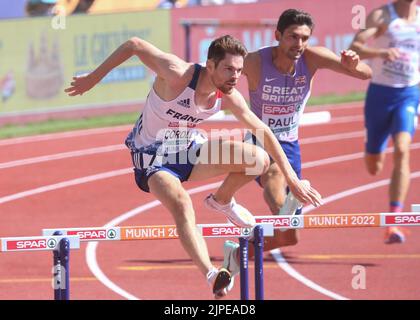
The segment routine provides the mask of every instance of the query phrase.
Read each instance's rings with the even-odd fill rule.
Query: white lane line
[[[35,164],[49,161],[58,160],[75,157],[79,157],[83,156],[92,155],[126,149],[128,150],[126,146],[121,144],[116,145],[111,145],[100,147],[79,150],[42,156],[23,159],[0,163],[0,169],[3,169],[15,167],[32,164]]]
[[[320,286],[304,276],[291,266],[283,256],[280,249],[275,249],[270,251],[280,268],[282,268],[285,272],[298,281],[302,283],[308,287],[325,295],[331,298],[338,300],[349,300],[349,298],[339,295]],[[323,199],[323,203],[326,204],[363,192],[389,185],[391,179],[382,180],[367,184],[343,191],[327,197]],[[311,205],[307,206],[303,209],[303,214],[307,214],[317,208]],[[415,179],[420,177],[420,171],[416,171],[410,175],[410,179]]]
[[[117,145],[112,145],[93,148],[83,149],[72,151],[29,158],[22,159],[16,160],[0,163],[0,169],[12,168],[25,165],[34,164],[50,161],[64,159],[89,155],[94,155],[100,153],[112,152],[126,149],[128,152],[128,150],[124,144],[115,144]],[[356,131],[354,132],[348,132],[339,134],[327,135],[309,138],[305,138],[300,140],[301,145],[316,143],[328,142],[338,140],[350,139],[362,137],[364,136],[364,131]],[[216,138],[224,134],[220,134],[212,137],[212,138]]]
[[[66,187],[69,186],[93,181],[109,177],[128,173],[132,171],[130,167],[129,169],[123,169],[119,170],[87,177],[76,179],[56,184],[35,189],[9,196],[0,198],[0,204],[5,202],[23,198],[31,195]],[[119,294],[124,291],[125,295],[121,295],[127,299],[136,298],[120,288],[117,293]],[[120,223],[118,222],[122,221],[117,218],[111,222]],[[143,211],[147,209],[147,205],[142,205]],[[129,212],[131,217],[134,213],[135,209]],[[96,269],[101,274],[106,277],[101,270]],[[323,201],[327,203],[328,198]],[[198,187],[201,188],[205,188],[208,186]],[[107,277],[105,281],[110,281]],[[283,260],[282,265],[285,266],[284,262]],[[217,187],[216,185],[211,188]],[[111,286],[115,286],[112,283]],[[340,162],[339,160],[335,162]],[[96,247],[93,249],[96,250]],[[96,268],[95,266],[92,268]],[[321,163],[317,164],[320,165]]]
[[[323,110],[332,111],[336,110],[355,109],[359,109],[364,108],[364,101],[357,101],[355,102],[339,104],[331,104],[319,105],[307,106],[305,110],[311,111],[312,110]]]
[[[55,184],[44,186],[39,188],[33,189],[28,190],[0,198],[0,204],[23,198],[28,196],[71,186],[79,184],[116,176],[133,172],[131,168],[125,168],[127,169],[122,169],[98,174],[90,176],[62,182]],[[364,156],[364,152],[358,152],[360,153],[349,154],[342,156],[332,157],[303,163],[301,168],[311,168],[329,164],[339,163],[345,161],[353,160],[361,158]],[[419,143],[415,143],[410,146],[412,150],[420,148],[420,141]],[[387,148],[385,153],[390,153],[392,150],[392,148]]]
[[[365,131],[355,131],[351,132],[348,132],[336,134],[327,135],[312,137],[299,139],[299,144],[304,145],[304,144],[308,144],[326,142],[340,140],[357,138],[366,136],[365,135]]]
[[[5,146],[18,144],[23,143],[27,143],[60,139],[73,138],[75,137],[88,136],[96,134],[104,134],[118,132],[127,132],[132,129],[133,125],[126,125],[113,127],[91,129],[72,131],[60,133],[45,134],[25,137],[2,139],[0,141],[0,146]],[[323,125],[332,123],[337,122],[341,123],[358,121],[363,118],[363,114],[358,116],[354,116],[332,117],[330,115],[331,121],[321,123],[320,125]],[[307,112],[308,116],[309,115],[316,112]]]
[[[359,152],[357,153],[349,154],[322,159],[308,162],[302,164],[302,168],[308,168],[317,167],[321,165],[325,165],[334,163],[338,163],[346,161],[351,160],[359,159],[364,157],[364,152]],[[414,143],[410,145],[410,150],[420,149],[420,142],[417,143]],[[385,148],[385,153],[392,153],[394,148],[390,147],[386,149]]]
[[[139,300],[139,298],[126,291],[117,285],[108,278],[101,269],[97,261],[96,255],[96,251],[98,246],[98,242],[88,242],[86,249],[86,258],[87,264],[94,276],[108,288],[116,293],[129,300]],[[161,205],[160,201],[155,200],[129,211],[117,217],[111,221],[107,223],[104,227],[112,227],[117,225],[128,219],[155,207]],[[191,195],[213,189],[217,188],[222,182],[218,182],[210,184],[187,190],[187,192]]]
[[[30,196],[68,187],[86,183],[100,180],[118,176],[128,174],[133,172],[133,168],[126,168],[102,173],[83,177],[71,180],[64,181],[59,183],[48,185],[33,189],[24,191],[0,198],[0,204],[5,203],[24,198]]]
[[[359,122],[364,121],[364,116],[362,115],[358,115],[354,116],[350,116],[332,117],[332,118],[330,122],[328,124],[346,123],[355,122]]]
[[[96,278],[111,290],[125,298],[131,300],[141,299],[124,290],[109,279],[104,273],[99,266],[96,255],[97,249],[99,242],[91,242],[87,244],[86,253],[86,259],[88,267]],[[304,276],[294,269],[284,258],[279,249],[270,251],[280,268],[292,277],[315,291],[334,299],[341,300],[350,300],[317,284]],[[387,185],[390,179],[380,181],[344,191],[330,196],[324,199],[324,204],[365,191]],[[126,220],[155,207],[161,205],[160,201],[155,200],[127,212],[117,217],[103,226],[105,228],[116,226]],[[209,184],[186,191],[191,195],[216,188],[222,183],[217,181],[217,183]],[[420,177],[420,171],[411,174],[411,178],[415,178]],[[314,209],[309,206],[304,208],[304,214]]]
[[[45,141],[59,139],[71,138],[83,136],[90,136],[96,134],[102,134],[118,132],[124,131],[128,131],[132,129],[133,125],[125,125],[121,126],[102,128],[89,129],[72,131],[66,132],[47,134],[38,135],[25,137],[15,138],[6,139],[0,140],[0,146],[15,145],[13,144],[36,142],[41,141]]]
[[[301,274],[288,263],[281,253],[280,249],[274,249],[270,251],[270,252],[280,268],[290,276],[303,284],[311,289],[331,298],[337,300],[350,300],[349,298],[342,296],[323,287],[312,281]]]

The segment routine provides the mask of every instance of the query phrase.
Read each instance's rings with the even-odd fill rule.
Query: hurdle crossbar
[[[256,222],[263,226],[265,236],[272,236],[273,232],[270,227],[271,224],[274,229],[301,229],[374,227],[401,226],[420,226],[420,212],[404,212],[402,213],[364,213],[342,214],[292,215],[272,216],[274,215],[260,216],[256,216]],[[51,236],[56,231],[61,231],[64,235],[73,236],[75,235],[80,237],[80,241],[125,240],[143,240],[174,239],[179,237],[175,225],[151,225],[147,226],[137,226],[74,228],[43,229],[43,236]],[[196,226],[204,237],[245,237],[251,234],[253,228],[241,228],[231,224],[200,224]]]
[[[43,236],[27,237],[12,237],[0,238],[0,252],[15,251],[54,251],[54,268],[59,254],[60,263],[64,263],[62,268],[59,263],[54,278],[55,299],[69,300],[69,272],[68,261],[70,249],[79,249],[81,241],[114,240],[141,240],[174,239],[179,237],[175,225],[156,225],[154,226],[137,226],[78,228],[43,229]],[[240,238],[241,242],[246,242],[259,228],[262,236],[274,236],[274,229],[302,229],[370,227],[405,226],[420,226],[420,205],[412,205],[413,212],[391,213],[368,213],[334,214],[266,216],[255,216],[257,224],[254,228],[241,228],[231,224],[200,224],[196,226],[204,237],[215,237],[220,238],[233,237]],[[261,279],[256,292],[256,299],[263,299],[262,260],[255,266],[259,273],[256,277]],[[241,254],[241,264],[247,275],[247,265],[246,261],[247,249]],[[262,253],[263,249],[263,241],[256,250]],[[61,275],[61,268],[67,272]],[[248,299],[248,292],[242,298]],[[247,280],[242,279],[243,280],[247,286]],[[242,274],[241,278],[245,278]]]
[[[70,244],[70,249],[76,249],[80,248],[80,239],[78,235],[72,236],[55,236],[51,235],[45,236],[18,237],[8,237],[0,238],[0,251],[4,252],[15,251],[53,251],[58,250],[60,241],[65,238],[69,240]]]
[[[306,229],[329,228],[347,228],[370,227],[404,226],[420,226],[420,213],[410,212],[403,212],[401,213],[365,213],[343,214],[331,214],[289,215],[275,216],[271,215],[267,216],[256,216],[256,223],[272,223],[275,229]]]
[[[104,241],[108,240],[112,241],[127,240],[151,240],[174,239],[178,238],[178,234],[175,225],[151,225],[149,226],[132,226],[110,227],[75,228],[43,229],[43,235],[46,236],[52,235],[54,232],[59,231],[64,235],[79,236],[81,241]],[[204,238],[218,238],[247,237],[251,235],[253,228],[241,228],[231,224],[200,224],[196,226]],[[274,236],[274,227],[272,223],[261,223],[265,236]]]

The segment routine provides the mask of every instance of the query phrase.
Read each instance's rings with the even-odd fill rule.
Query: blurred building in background
[[[134,57],[114,70],[89,94],[71,99],[63,91],[74,76],[90,72],[124,41],[135,36],[145,39],[165,51],[169,51],[189,61],[200,62],[205,61],[208,47],[212,40],[221,35],[230,34],[242,41],[250,52],[276,43],[274,32],[279,15],[287,8],[297,8],[310,12],[315,19],[315,29],[309,45],[322,45],[337,53],[349,46],[358,27],[353,21],[361,21],[359,17],[355,20],[355,8],[365,8],[366,13],[382,4],[384,0],[280,0],[132,0],[0,0],[0,124],[47,114],[60,116],[71,113],[75,116],[82,116],[93,112],[96,114],[139,110],[154,80],[154,74]],[[338,95],[364,91],[368,83],[337,74],[320,70],[317,74],[312,91],[312,96],[332,94]],[[241,79],[238,89],[248,98],[245,79]]]

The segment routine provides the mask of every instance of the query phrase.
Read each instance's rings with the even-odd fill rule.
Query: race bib
[[[395,59],[397,60],[393,61],[384,60],[383,64],[383,68],[384,74],[386,74],[390,77],[392,78],[397,77],[403,79],[409,79],[413,78],[416,72],[416,71],[412,62],[408,58],[407,60],[403,58]]]
[[[188,149],[192,142],[193,142],[196,135],[196,131],[191,129],[195,127],[195,125],[191,125],[191,128],[188,123],[176,122],[170,122],[168,127],[159,131],[157,135],[157,140],[162,142],[161,148],[161,152],[166,154],[170,154],[177,153],[184,150]]]
[[[300,105],[272,105],[264,104],[262,108],[262,119],[265,124],[269,127],[279,140],[286,141],[292,141],[297,139],[298,132],[298,128]]]

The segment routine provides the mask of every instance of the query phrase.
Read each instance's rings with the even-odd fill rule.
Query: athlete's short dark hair
[[[245,47],[240,41],[229,35],[225,35],[214,40],[210,45],[208,51],[208,56],[207,58],[212,60],[215,62],[216,68],[220,61],[224,59],[227,53],[234,55],[240,55],[243,57],[245,57],[247,53],[247,49]]]
[[[289,26],[294,25],[306,25],[311,29],[311,33],[313,30],[315,25],[314,24],[312,17],[309,13],[300,10],[294,9],[289,9],[285,11],[284,11],[279,18],[277,25],[277,30],[281,33],[283,33]]]

